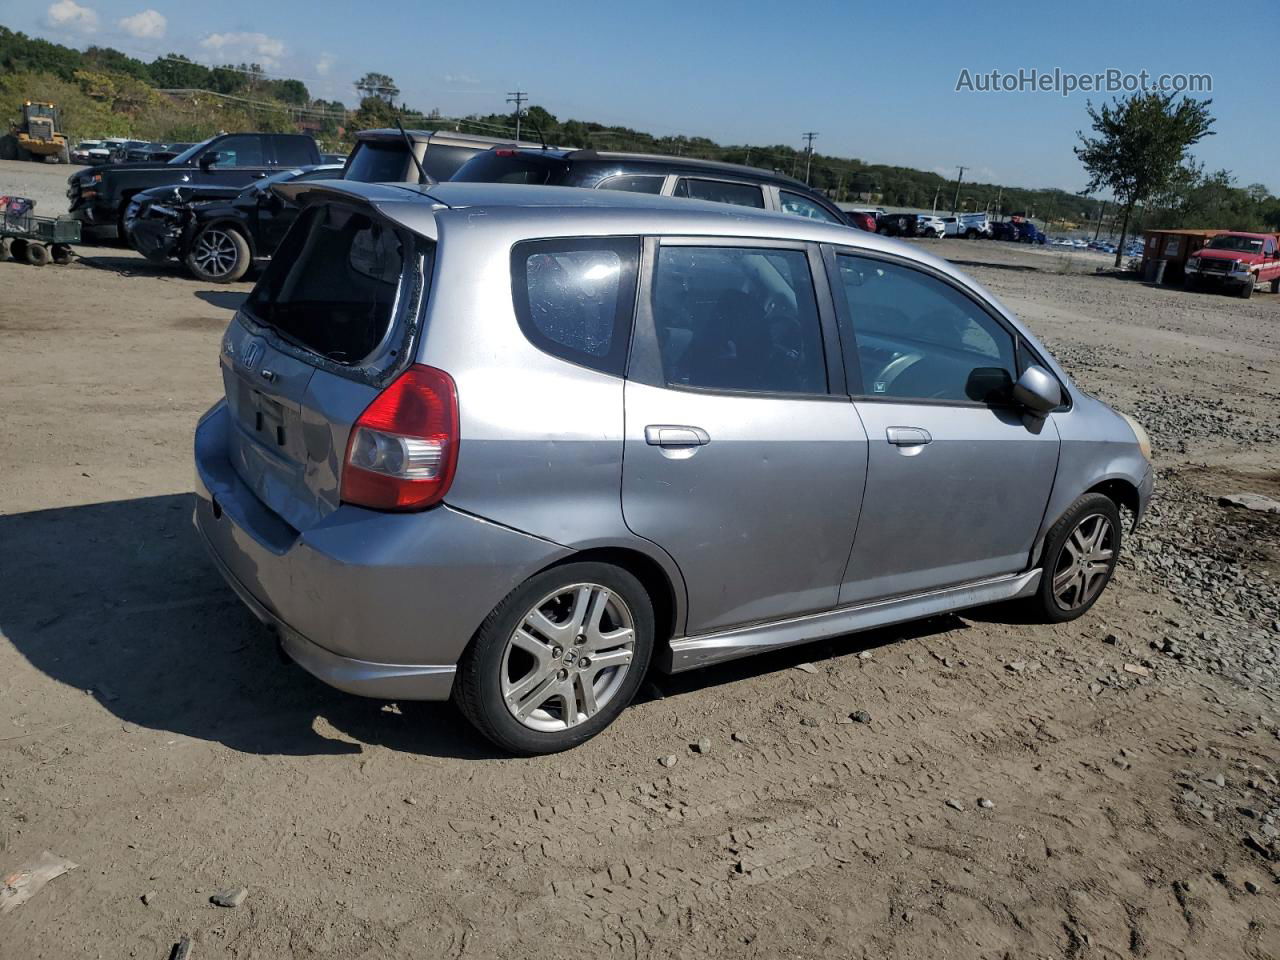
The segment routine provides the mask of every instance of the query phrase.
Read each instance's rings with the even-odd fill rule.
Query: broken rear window
[[[307,209],[292,227],[245,305],[257,322],[273,328],[286,339],[336,363],[351,365],[364,361],[382,341],[392,323],[405,266],[414,259],[404,236],[386,223],[356,209],[341,205],[322,204]]]

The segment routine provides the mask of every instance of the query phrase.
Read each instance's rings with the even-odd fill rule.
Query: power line
[[[810,181],[810,171],[812,155],[812,147],[813,141],[819,134],[816,132],[806,132],[802,135],[806,142],[806,153],[805,182],[807,186]]]
[[[515,139],[517,143],[520,141],[520,128],[523,103],[527,101],[528,97],[527,92],[518,90],[512,92],[508,92],[506,103],[515,103]]]

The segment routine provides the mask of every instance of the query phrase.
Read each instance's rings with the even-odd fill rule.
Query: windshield
[[[1252,253],[1261,253],[1263,243],[1260,238],[1226,235],[1213,238],[1207,245],[1207,249],[1224,250]]]
[[[554,169],[553,165],[543,160],[507,150],[499,151],[488,151],[475,156],[464,164],[450,179],[456,182],[506,183],[541,185],[550,183]]]
[[[184,164],[190,161],[210,144],[214,138],[210,138],[206,140],[196,144],[179,154],[167,163],[174,165]]]
[[[362,140],[357,143],[349,159],[343,179],[370,183],[387,182],[403,182],[411,164],[406,146],[402,141],[386,141]],[[415,172],[413,179],[418,180]]]

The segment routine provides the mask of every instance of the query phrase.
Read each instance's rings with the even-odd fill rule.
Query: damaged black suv
[[[276,184],[308,180],[341,178],[343,166],[339,164],[305,166],[281,171],[233,193],[225,188],[188,186],[165,187],[144,191],[132,199],[124,217],[124,228],[130,244],[149,259],[160,262],[178,258],[198,280],[215,283],[229,283],[242,279],[256,260],[270,258],[297,213],[270,188]]]

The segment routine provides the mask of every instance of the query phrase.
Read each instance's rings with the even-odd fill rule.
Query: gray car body
[[[636,572],[656,601],[660,666],[673,672],[786,645],[1026,595],[1038,587],[1038,558],[1050,527],[1082,493],[1102,489],[1140,518],[1151,494],[1152,472],[1126,419],[1076,387],[1037,339],[990,294],[946,262],[885,237],[809,220],[695,201],[558,188],[473,184],[414,186],[315,182],[279,190],[302,202],[317,198],[363,205],[435,246],[425,290],[402,295],[398,333],[355,369],[335,370],[238,314],[224,337],[221,361],[228,394],[196,428],[196,524],[223,575],[260,618],[276,627],[290,656],[323,680],[352,693],[391,698],[443,699],[450,694],[456,662],[482,621],[506,594],[535,573],[570,558],[604,559]],[[879,404],[847,395],[839,369],[830,395],[803,401],[669,389],[645,376],[646,278],[658,243],[791,244],[808,251],[828,328],[837,310],[820,272],[835,250],[911,264],[959,286],[1016,331],[1065,389],[1065,403],[1042,419],[973,406]],[[627,377],[600,373],[544,353],[521,333],[512,300],[511,248],[521,240],[596,236],[645,237],[632,355]],[[447,370],[457,383],[461,438],[457,472],[442,505],[420,513],[383,513],[340,502],[339,485],[349,429],[378,391],[412,361]],[[245,436],[237,418],[250,356],[273,373],[271,385],[252,381],[296,425],[289,468]],[[675,457],[646,441],[645,428],[657,424],[700,425],[712,438],[691,456]],[[911,458],[885,440],[885,427],[908,413],[926,420],[935,441]]]

